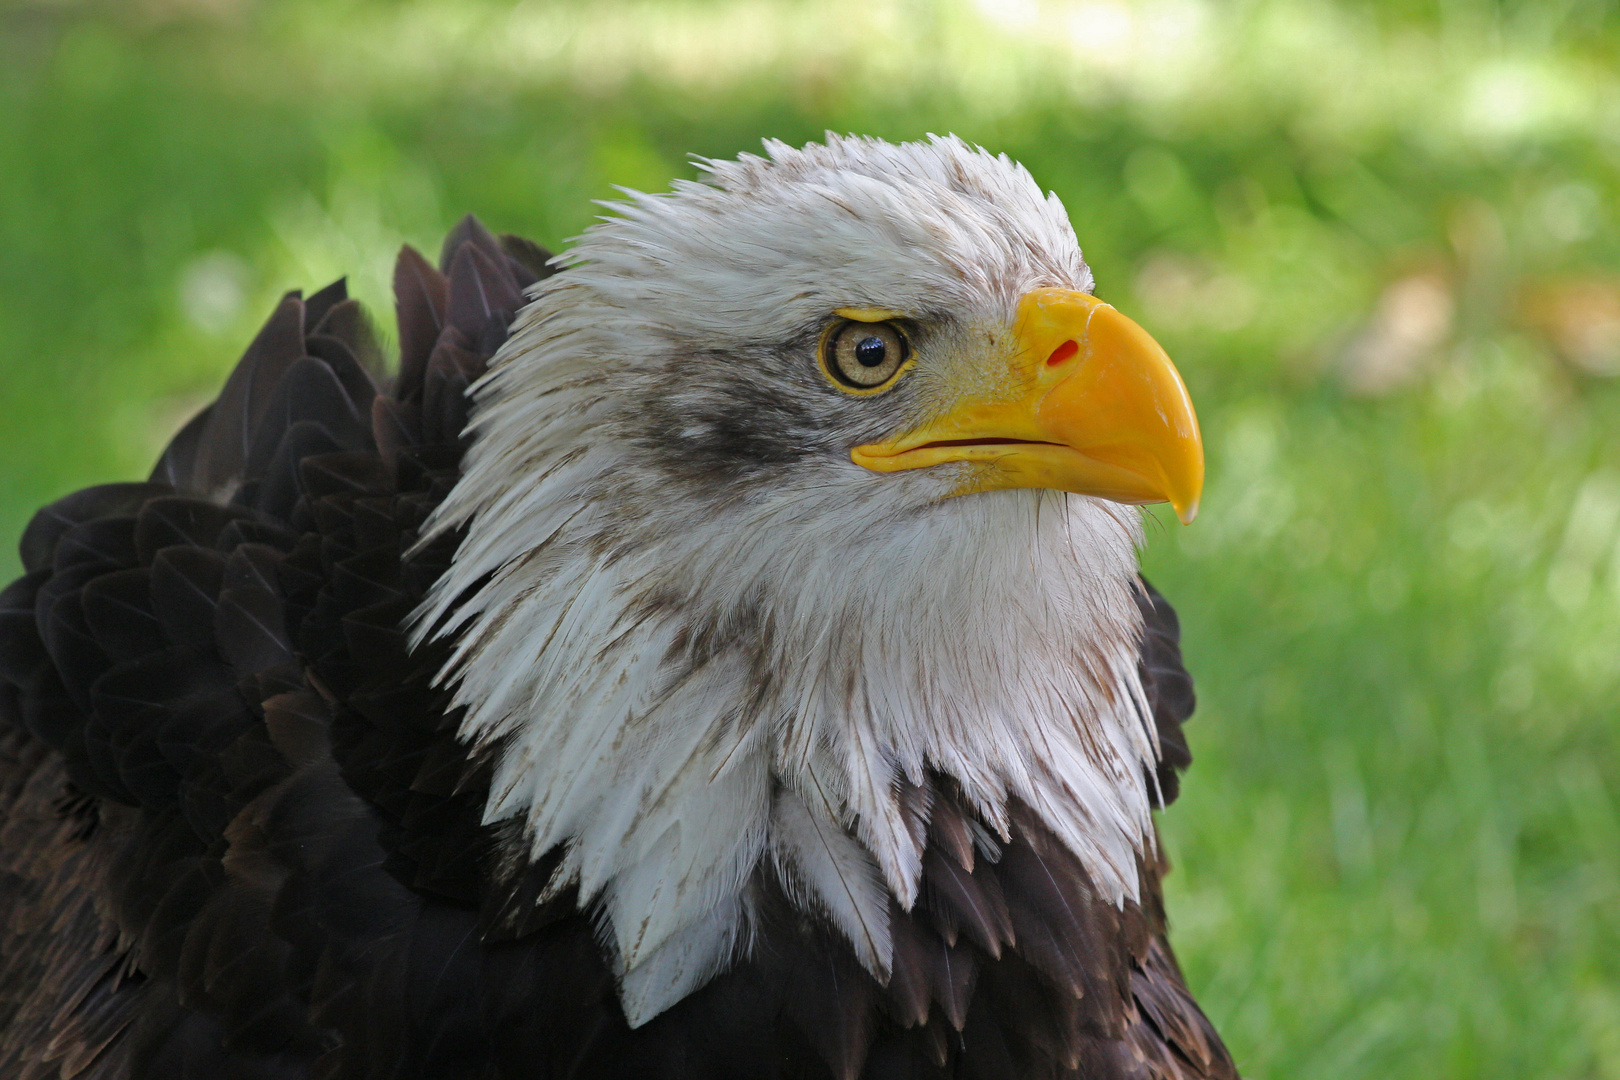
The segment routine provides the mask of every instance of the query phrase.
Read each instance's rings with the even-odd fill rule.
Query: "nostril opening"
[[[1078,344],[1073,340],[1069,340],[1058,346],[1050,355],[1047,361],[1048,366],[1057,366],[1076,354],[1078,350]]]

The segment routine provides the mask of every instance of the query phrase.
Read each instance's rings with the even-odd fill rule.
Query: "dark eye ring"
[[[855,393],[870,393],[884,389],[895,380],[910,357],[910,344],[903,330],[893,321],[869,322],[846,319],[833,325],[823,339],[821,350],[822,365],[830,379],[842,388]]]

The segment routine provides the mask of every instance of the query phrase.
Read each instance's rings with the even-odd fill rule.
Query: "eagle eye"
[[[896,381],[910,358],[910,345],[905,333],[893,321],[871,322],[844,319],[832,325],[822,339],[821,364],[829,378],[842,389],[855,394],[873,393],[886,389]]]

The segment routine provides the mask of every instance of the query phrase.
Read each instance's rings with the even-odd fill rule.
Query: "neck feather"
[[[1132,595],[1139,516],[1128,508],[1049,492],[1005,491],[928,503],[899,516],[885,486],[757,489],[719,504],[686,505],[612,439],[565,451],[506,440],[489,424],[433,527],[467,527],[456,561],[419,613],[417,636],[454,635],[457,647],[444,675],[467,710],[462,737],[499,750],[486,821],[522,817],[532,856],[565,846],[554,889],[573,884],[597,913],[631,1023],[644,1022],[707,980],[748,946],[751,874],[772,867],[796,902],[836,924],[874,975],[888,976],[890,897],[908,910],[917,897],[926,805],[902,796],[936,774],[951,778],[986,826],[984,844],[1005,838],[1012,801],[1026,803],[1082,861],[1099,889],[1117,903],[1137,895],[1137,858],[1152,841],[1147,784],[1158,753],[1136,669],[1140,620]]]

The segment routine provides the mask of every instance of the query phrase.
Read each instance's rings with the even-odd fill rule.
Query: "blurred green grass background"
[[[1251,1078],[1620,1077],[1620,769],[1615,754],[1620,645],[1620,18],[1604,0],[1077,0],[497,3],[492,0],[134,0],[5,2],[0,17],[0,536],[15,537],[34,507],[81,484],[143,474],[169,432],[211,394],[279,291],[344,275],[387,315],[386,273],[401,241],[429,249],[464,211],[557,248],[586,225],[615,184],[654,189],[694,172],[686,154],[732,156],[771,136],[802,143],[829,128],[903,139],[949,130],[1022,160],[1064,199],[1105,296],[1150,327],[1181,365],[1205,424],[1210,476],[1200,520],[1185,531],[1161,514],[1145,561],[1181,612],[1202,706],[1190,733],[1197,759],[1181,801],[1164,815],[1175,939],[1194,988]]]

